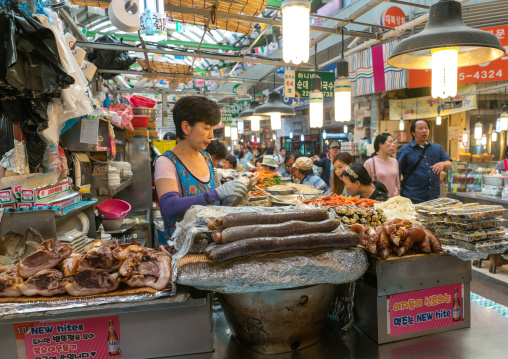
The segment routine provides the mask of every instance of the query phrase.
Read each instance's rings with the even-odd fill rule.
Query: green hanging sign
[[[300,71],[294,70],[285,70],[284,75],[284,96],[290,98],[296,97],[307,98],[309,97],[312,90],[311,85],[311,80],[315,73],[315,72]],[[324,99],[334,97],[334,92],[335,72],[317,72],[318,75],[321,79],[321,91],[323,94]]]

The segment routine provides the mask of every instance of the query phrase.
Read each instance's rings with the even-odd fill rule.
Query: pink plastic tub
[[[109,199],[97,206],[99,214],[104,216],[104,219],[109,220],[115,220],[124,218],[131,209],[130,204],[124,201],[116,199]]]

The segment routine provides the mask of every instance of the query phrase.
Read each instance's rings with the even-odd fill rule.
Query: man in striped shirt
[[[314,175],[313,170],[313,162],[311,158],[305,157],[299,157],[295,162],[292,167],[295,167],[294,176],[299,180],[301,184],[309,185],[323,191],[323,196],[329,195],[330,193],[329,187],[326,184],[319,176]]]

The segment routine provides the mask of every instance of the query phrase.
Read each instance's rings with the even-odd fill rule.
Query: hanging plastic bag
[[[89,61],[93,62],[99,69],[126,70],[130,68],[130,66],[136,62],[135,58],[131,58],[126,51],[96,50],[88,56]],[[122,44],[122,40],[118,39],[112,35],[106,35],[94,40],[98,43],[117,44]],[[117,75],[115,75],[102,73],[102,77],[105,79],[110,79]],[[135,50],[134,46],[132,50]]]
[[[14,141],[13,126],[12,122],[5,117],[0,112],[0,138],[2,139],[0,142],[0,159],[6,153],[14,148]]]

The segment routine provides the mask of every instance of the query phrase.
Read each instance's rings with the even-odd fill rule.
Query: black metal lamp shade
[[[269,95],[267,103],[256,108],[254,112],[255,116],[265,115],[269,115],[271,113],[279,113],[285,116],[291,115],[295,115],[294,109],[290,106],[283,104],[280,93],[273,90]]]
[[[505,52],[496,36],[488,32],[467,27],[462,20],[461,4],[454,0],[441,0],[431,6],[428,21],[423,31],[404,40],[397,44],[387,62],[390,66],[409,69],[432,69],[432,49],[451,47],[459,47],[458,67],[472,66],[495,60],[503,56]]]
[[[254,116],[254,112],[257,107],[260,106],[260,102],[258,101],[252,100],[254,101],[251,101],[249,108],[248,108],[240,113],[239,112],[238,118],[246,120],[250,120],[251,117]],[[259,115],[260,117],[264,117],[268,118],[268,116],[263,116]]]

